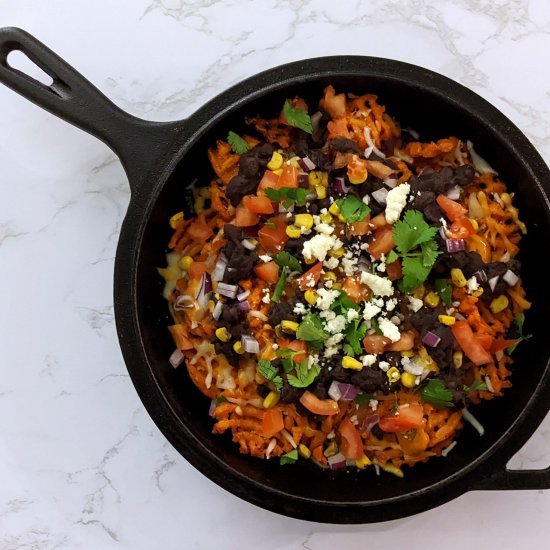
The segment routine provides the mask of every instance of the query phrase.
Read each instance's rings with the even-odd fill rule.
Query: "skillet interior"
[[[548,205],[544,192],[535,180],[548,173],[536,152],[524,142],[517,144],[518,130],[511,124],[507,125],[489,109],[482,113],[485,120],[478,119],[479,112],[459,105],[463,87],[452,92],[439,82],[433,91],[412,82],[398,82],[398,76],[370,77],[346,74],[328,78],[322,75],[302,76],[289,86],[281,82],[255,98],[246,100],[247,86],[241,86],[240,105],[221,113],[207,105],[194,116],[205,125],[155,198],[143,230],[135,282],[135,304],[139,333],[150,371],[138,375],[126,356],[130,372],[151,415],[178,450],[203,472],[223,486],[261,506],[294,516],[320,521],[365,522],[401,516],[434,506],[469,489],[483,471],[481,464],[493,454],[492,467],[500,467],[515,449],[496,460],[495,449],[505,443],[524,420],[528,434],[515,433],[516,449],[528,437],[548,407],[546,403],[535,403],[534,394],[546,390],[541,384],[550,354],[550,339],[546,338],[544,324],[540,323],[550,306],[550,286],[541,275],[541,265],[548,260],[548,248],[542,244],[550,241]],[[161,292],[163,284],[154,267],[164,265],[166,248],[171,232],[167,223],[168,217],[186,205],[187,187],[195,177],[206,185],[213,174],[206,156],[206,149],[230,131],[244,131],[244,115],[275,115],[286,97],[303,96],[312,107],[330,82],[337,90],[358,93],[373,92],[402,125],[417,129],[423,141],[453,135],[474,141],[477,151],[499,172],[511,191],[516,192],[521,216],[528,226],[529,234],[522,242],[523,278],[528,295],[534,302],[525,327],[535,338],[517,349],[512,388],[501,398],[475,408],[474,413],[487,430],[483,439],[467,425],[460,435],[457,446],[446,459],[433,459],[412,469],[405,468],[405,481],[389,475],[375,476],[374,471],[335,473],[324,471],[303,460],[291,467],[280,467],[277,460],[264,461],[241,455],[229,437],[211,435],[212,422],[207,413],[209,402],[191,383],[184,368],[174,370],[167,360],[174,347],[166,327],[170,320]],[[152,394],[160,391],[171,412],[164,407],[152,411],[143,380],[150,380]],[[536,415],[535,425],[527,428],[529,415]]]

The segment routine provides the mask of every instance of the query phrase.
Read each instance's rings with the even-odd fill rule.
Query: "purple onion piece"
[[[212,281],[222,281],[227,267],[228,261],[226,257],[222,254],[218,259],[212,274]]]
[[[241,228],[243,238],[247,239],[252,238],[256,238],[258,235],[259,227],[260,229],[259,225],[255,225],[253,226],[245,227]]]
[[[337,453],[327,459],[329,466],[332,470],[336,470],[346,468],[347,465],[346,458],[342,453]]]
[[[447,249],[449,253],[454,253],[465,250],[465,243],[464,239],[447,239],[446,242]]]
[[[510,286],[512,287],[519,281],[519,277],[512,271],[509,268],[503,275],[502,277],[505,282]]]
[[[299,173],[301,174],[298,174],[298,183],[300,187],[307,188],[309,187],[309,178],[308,174],[303,173]]]
[[[247,291],[243,291],[237,294],[237,298],[239,302],[241,302],[245,300],[250,294],[251,293],[250,290],[245,290]]]
[[[221,295],[225,296],[229,298],[235,298],[237,294],[238,290],[238,286],[220,282],[217,288],[217,292]]]
[[[250,311],[250,305],[248,301],[244,300],[242,301],[237,303],[236,306],[238,309],[246,313]]]
[[[387,201],[387,198],[389,191],[384,187],[381,188],[371,193],[372,196],[380,206],[385,206]]]
[[[430,331],[428,331],[424,336],[421,341],[428,346],[433,347],[437,347],[442,339],[439,336],[434,333]]]
[[[487,281],[487,275],[485,271],[485,270],[482,269],[474,273],[473,276],[475,277],[479,284],[482,284]]]
[[[212,400],[210,404],[208,413],[211,418],[214,414],[215,409],[217,408],[217,404],[215,400]]]
[[[307,172],[308,172],[315,169],[316,168],[316,164],[310,159],[307,156],[303,158],[298,160],[298,163],[303,170]]]
[[[222,310],[223,305],[221,301],[218,301],[216,304],[212,313],[213,318],[216,320],[217,320],[220,318]]]
[[[335,177],[332,182],[332,187],[335,192],[339,194],[344,194],[348,193],[349,189],[346,185],[345,183],[345,179],[342,177]]]
[[[380,416],[375,414],[371,414],[373,415],[368,416],[364,419],[359,427],[359,431],[364,432],[362,431],[370,432],[375,425],[380,421]]]
[[[176,299],[174,303],[174,310],[179,311],[184,309],[188,309],[194,307],[193,300],[192,296],[186,295],[181,295],[176,298]]]
[[[171,355],[170,354],[169,360],[170,364],[175,368],[177,368],[183,361],[185,357],[183,353],[180,349],[175,349]]]
[[[341,399],[342,395],[340,391],[339,384],[337,381],[333,380],[329,388],[328,392],[328,396],[335,401],[339,401]]]
[[[397,176],[394,174],[390,174],[385,180],[384,178],[384,183],[387,187],[392,188],[396,187],[397,183]]]
[[[314,193],[308,193],[310,194],[306,195],[305,200],[309,202],[316,200],[318,197],[317,198],[317,193],[313,192]]]
[[[197,294],[196,299],[201,309],[205,309],[208,305],[208,296],[212,289],[212,283],[210,275],[208,273],[204,273],[201,279],[200,285]]]
[[[488,284],[492,292],[494,292],[495,289],[499,279],[499,277],[498,275],[488,280]]]
[[[245,351],[245,352],[255,354],[259,353],[259,344],[257,340],[253,337],[249,335],[242,335],[241,338],[241,342]]]
[[[358,392],[357,388],[351,384],[343,383],[338,383],[338,385],[341,395],[340,399],[343,401],[349,401],[353,400],[356,396]]]

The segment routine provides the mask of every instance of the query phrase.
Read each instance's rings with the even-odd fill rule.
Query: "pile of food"
[[[465,419],[483,435],[483,428],[470,411],[472,405],[501,395],[510,385],[511,353],[522,339],[523,312],[530,307],[521,284],[519,263],[515,258],[524,228],[504,183],[468,142],[447,136],[436,142],[422,142],[413,129],[402,129],[373,95],[337,94],[329,85],[318,105],[308,106],[302,98],[288,99],[275,119],[247,118],[244,135],[232,132],[208,152],[215,175],[211,182],[201,181],[193,185],[195,216],[175,213],[170,220],[174,233],[169,243],[168,266],[158,270],[165,279],[164,294],[175,322],[169,329],[177,346],[169,361],[176,367],[184,362],[194,383],[210,400],[214,434],[229,432],[242,452],[261,458],[279,457],[281,465],[307,459],[330,469],[371,466],[402,476],[402,467],[450,452]]]

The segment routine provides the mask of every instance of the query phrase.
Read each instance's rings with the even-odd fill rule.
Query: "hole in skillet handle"
[[[54,80],[52,76],[48,74],[35,63],[21,50],[12,50],[7,57],[7,63],[10,67],[23,73],[36,80],[46,86],[51,87],[54,82]]]
[[[522,470],[508,469],[505,465],[503,469],[486,478],[482,483],[472,490],[537,490],[550,489],[550,465],[546,468],[538,470]]]

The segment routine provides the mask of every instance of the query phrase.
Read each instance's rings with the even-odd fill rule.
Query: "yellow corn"
[[[331,287],[331,289],[336,290],[341,290],[342,286],[342,284],[340,283],[333,283]]]
[[[329,457],[333,456],[334,455],[338,452],[338,448],[336,442],[332,441],[327,447],[324,452],[324,456]]]
[[[336,281],[337,279],[336,275],[333,271],[329,271],[325,273],[323,277],[325,279],[329,279],[333,281]]]
[[[462,351],[455,351],[453,354],[453,363],[456,368],[460,368],[462,364],[463,359],[463,355]]]
[[[327,193],[326,188],[320,185],[318,185],[314,187],[318,199],[324,199],[327,197]]]
[[[209,300],[208,304],[208,308],[210,313],[214,313],[213,312],[215,306],[215,304],[214,300]]]
[[[473,227],[476,232],[479,230],[479,225],[476,219],[470,218],[469,219],[469,220]]]
[[[476,297],[480,297],[483,293],[484,291],[483,287],[480,287],[472,293],[472,296]]]
[[[331,224],[332,222],[332,216],[331,214],[327,212],[326,214],[320,214],[319,216],[320,220],[324,223]]]
[[[438,319],[441,323],[445,325],[450,326],[454,325],[456,321],[455,317],[448,315],[440,315],[439,314]]]
[[[280,152],[275,151],[272,156],[268,164],[267,163],[267,168],[272,171],[277,170],[281,168],[283,164],[283,158]]]
[[[241,341],[236,341],[233,345],[233,350],[238,354],[244,354],[245,352],[244,347]]]
[[[396,367],[392,367],[386,372],[389,382],[392,383],[399,381],[401,377],[401,373]]]
[[[348,369],[356,370],[358,371],[362,370],[363,366],[363,364],[359,361],[352,357],[348,356],[344,356],[342,362],[342,367]]]
[[[230,335],[225,327],[221,327],[221,328],[216,329],[215,333],[217,338],[221,341],[226,342],[230,339]]]
[[[429,307],[434,308],[438,306],[440,302],[440,298],[439,295],[433,292],[429,292],[424,298],[424,304]]]
[[[170,217],[169,224],[172,229],[176,229],[180,222],[184,220],[184,216],[183,212],[179,212]]]
[[[286,233],[288,237],[293,238],[299,238],[301,235],[301,228],[295,225],[288,225],[286,229]]]
[[[400,352],[401,356],[404,357],[412,357],[414,356],[414,352],[410,350],[406,350],[408,351],[404,351]]]
[[[309,448],[305,445],[304,444],[300,444],[298,447],[298,452],[303,458],[308,459],[311,457],[311,452]]]
[[[334,250],[329,251],[329,256],[333,257],[338,258],[342,257],[344,254],[344,248],[342,247],[339,248]]]
[[[451,278],[454,285],[458,287],[462,287],[466,286],[467,282],[467,281],[461,269],[456,268],[452,268],[454,269],[451,269]]]
[[[317,301],[318,297],[318,294],[314,291],[310,289],[309,289],[305,291],[304,296],[306,301],[311,305],[315,305]]]
[[[303,227],[307,229],[311,229],[313,226],[314,221],[312,215],[307,213],[302,213],[304,214],[296,214],[295,217],[294,223],[296,226]]]
[[[183,270],[187,271],[192,264],[194,259],[190,256],[185,256],[180,259],[178,263],[178,267]]]
[[[312,187],[320,186],[327,187],[328,183],[328,177],[327,173],[319,171],[311,171],[308,175],[309,185]]]
[[[298,330],[299,324],[299,323],[293,321],[287,320],[283,320],[281,323],[281,328],[283,332],[288,333],[294,333]]]
[[[283,170],[282,168],[278,168],[280,169],[273,170],[273,173],[279,176],[282,174]]]
[[[336,202],[335,202],[330,205],[329,209],[328,209],[331,214],[335,215],[339,215],[340,213],[340,209]]]
[[[490,305],[490,308],[493,313],[496,314],[502,311],[508,307],[509,303],[508,299],[505,295],[501,295],[494,299],[493,299]]]
[[[400,478],[404,478],[404,474],[402,470],[399,468],[391,464],[381,465],[380,463],[380,468],[381,468],[385,471],[394,475]]]
[[[365,455],[364,454],[361,458],[356,460],[356,466],[360,469],[364,469],[368,466],[372,464],[371,460]]]
[[[404,387],[411,389],[415,387],[416,385],[416,376],[408,372],[404,372],[401,376],[401,382]]]
[[[280,399],[280,395],[279,393],[275,391],[271,391],[265,398],[263,402],[263,406],[265,409],[269,409],[273,407],[278,403]]]
[[[296,156],[294,156],[287,161],[287,164],[297,169],[299,169],[301,168],[299,163],[300,157]]]
[[[411,293],[412,296],[418,299],[422,299],[423,298],[425,293],[425,289],[424,285],[420,285],[420,286],[413,290]]]

